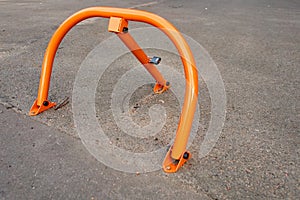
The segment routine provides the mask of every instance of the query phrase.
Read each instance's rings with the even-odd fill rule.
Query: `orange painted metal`
[[[185,151],[181,156],[179,159],[174,160],[171,155],[172,151],[168,151],[168,152],[163,163],[163,167],[164,171],[165,171],[169,173],[173,173],[177,171],[181,167],[191,158],[191,153],[189,151]]]
[[[128,21],[122,18],[115,17],[111,17],[109,21],[108,31],[116,33],[117,35],[120,39],[127,47],[131,52],[140,62],[153,77],[156,81],[157,82],[154,87],[153,91],[158,94],[162,93],[167,90],[170,86],[157,69],[153,64],[149,62],[150,60],[149,58],[142,49],[133,38],[128,31]]]
[[[141,63],[153,77],[157,82],[159,85],[164,86],[166,85],[166,81],[161,74],[153,64],[149,63],[149,58],[136,42],[128,32],[119,32],[121,33],[117,33],[117,35],[121,40],[128,48],[132,53]]]
[[[170,84],[171,83],[167,82],[163,85],[157,82],[153,88],[153,92],[157,94],[161,94],[170,88]]]
[[[188,44],[176,28],[166,20],[159,16],[148,12],[138,10],[107,7],[93,7],[84,9],[76,13],[63,22],[52,37],[44,56],[37,99],[34,103],[30,111],[29,115],[36,115],[54,106],[55,103],[48,101],[48,94],[53,63],[56,52],[60,43],[69,30],[78,23],[88,18],[95,17],[100,17],[109,18],[113,17],[125,19],[127,21],[135,21],[147,23],[156,27],[166,34],[176,47],[180,55],[183,64],[186,81],[186,88],[183,106],[178,126],[175,140],[173,145],[170,149],[165,159],[163,166],[164,171],[169,172],[174,172],[187,160],[183,156],[186,151],[186,147],[190,132],[197,103],[198,91],[198,74],[194,59]],[[158,78],[160,82],[164,83],[160,85],[166,85],[165,80],[158,77],[160,73],[153,72],[155,73],[151,74]],[[118,37],[122,38],[123,37],[129,39],[127,34]],[[138,60],[140,55],[142,59],[142,54],[138,53]]]
[[[118,33],[123,32],[124,27],[125,28],[128,28],[128,21],[122,18],[116,17],[110,17],[108,28],[108,31]]]

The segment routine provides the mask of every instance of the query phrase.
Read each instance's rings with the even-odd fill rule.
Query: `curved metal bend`
[[[193,56],[189,47],[185,40],[176,28],[166,20],[159,16],[148,12],[138,10],[107,7],[93,7],[84,9],[76,13],[63,22],[52,37],[44,56],[38,93],[38,96],[30,111],[29,115],[36,115],[54,106],[55,103],[48,101],[48,94],[52,69],[55,55],[60,43],[69,30],[78,23],[88,18],[95,17],[105,17],[103,18],[118,17],[130,21],[137,21],[147,23],[156,27],[166,34],[176,47],[180,55],[184,67],[184,71],[186,79],[186,89],[183,107],[180,118],[174,144],[167,154],[163,167],[166,172],[174,172],[188,159],[186,155],[184,155],[192,124],[197,102],[198,90],[198,79],[197,70]]]

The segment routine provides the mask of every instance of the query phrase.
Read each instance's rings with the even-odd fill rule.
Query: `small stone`
[[[10,104],[6,104],[8,105],[5,105],[6,109],[10,109],[14,108],[14,106]]]
[[[164,104],[165,102],[163,100],[159,100],[160,103]]]
[[[226,185],[226,189],[227,191],[231,190],[231,189],[230,185]]]

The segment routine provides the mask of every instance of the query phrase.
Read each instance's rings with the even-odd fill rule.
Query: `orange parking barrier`
[[[107,7],[91,7],[80,11],[74,14],[62,23],[51,38],[44,56],[37,99],[35,101],[28,115],[36,115],[56,105],[55,103],[48,100],[48,94],[53,63],[59,45],[64,37],[70,29],[78,23],[88,18],[99,17],[110,18],[108,30],[117,34],[121,40],[131,51],[135,56],[153,77],[157,81],[153,91],[156,93],[162,93],[170,87],[170,83],[166,81],[154,65],[160,63],[160,57],[149,58],[130,35],[128,31],[128,21],[135,21],[147,23],[156,27],[166,34],[176,47],[180,55],[183,64],[186,81],[186,89],[183,106],[173,146],[169,150],[163,163],[163,170],[166,172],[176,172],[187,160],[191,158],[191,154],[186,149],[187,144],[197,104],[198,90],[198,74],[194,59],[188,44],[176,28],[166,20],[159,16],[148,12],[138,10]]]

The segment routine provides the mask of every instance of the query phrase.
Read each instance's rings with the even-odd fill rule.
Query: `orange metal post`
[[[109,22],[108,31],[116,33],[117,35],[121,40],[146,69],[153,77],[156,81],[157,82],[155,87],[154,88],[154,92],[157,93],[161,93],[168,89],[169,87],[169,82],[166,81],[161,74],[157,69],[151,62],[150,64],[150,59],[140,47],[131,35],[129,34],[128,29],[128,21],[122,18],[115,17],[111,17]]]
[[[79,22],[92,17],[100,17],[109,18],[113,17],[122,19],[147,23],[156,27],[166,34],[176,47],[181,57],[184,69],[186,80],[186,89],[184,102],[178,126],[175,140],[173,145],[166,156],[163,166],[163,169],[167,172],[176,172],[180,166],[190,158],[189,154],[186,150],[186,147],[192,125],[194,113],[196,109],[198,90],[198,75],[194,59],[189,47],[185,40],[175,27],[167,21],[159,16],[148,12],[138,10],[106,7],[93,7],[91,8],[83,9],[70,17],[64,22],[61,25],[53,35],[50,41],[44,57],[41,74],[38,96],[31,109],[29,115],[36,115],[54,106],[55,103],[48,101],[48,94],[53,63],[56,52],[60,43],[69,30]],[[160,72],[150,69],[149,71],[159,83],[163,82],[165,83],[163,78],[159,76]],[[126,34],[120,33],[119,37],[126,43],[126,40],[131,38]],[[144,55],[138,53],[136,58],[143,60]]]
[[[145,53],[139,46],[129,33],[123,32],[119,33],[117,33],[117,35],[121,40],[131,51],[134,55],[144,66],[147,70],[154,78],[159,84],[164,85],[166,84],[166,81],[157,69],[153,64],[149,63],[149,58]]]
[[[155,92],[158,93],[165,91],[169,86],[169,83],[165,80],[161,74],[153,64],[149,63],[149,58],[145,53],[139,46],[129,33],[125,32],[119,32],[121,33],[117,33],[117,35],[121,40],[131,51],[134,55],[154,78],[157,82],[157,84],[156,86],[161,86],[160,89],[162,90],[156,90],[155,91],[156,87],[154,89]]]

